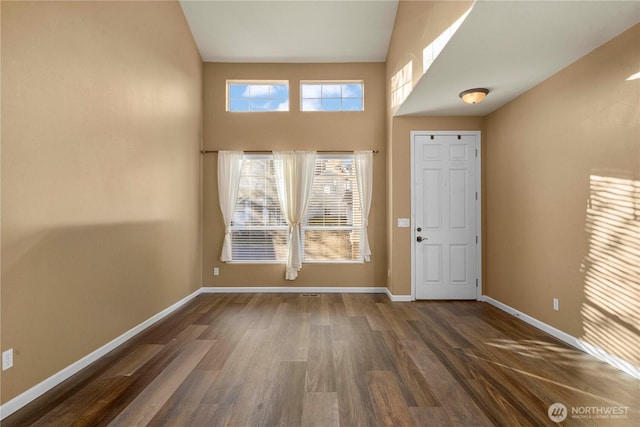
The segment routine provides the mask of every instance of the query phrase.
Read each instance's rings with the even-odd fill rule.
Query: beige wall
[[[410,61],[412,61],[413,86],[422,77],[423,65],[423,50],[470,8],[474,2],[471,0],[431,1],[413,0],[399,0],[392,36],[386,61],[387,73],[387,80]]]
[[[487,276],[485,294],[559,329],[639,365],[640,273],[640,98],[640,80],[626,80],[640,70],[640,25],[637,25],[487,117],[486,126],[486,255]],[[560,311],[552,310],[552,298],[559,298]]]
[[[178,2],[2,2],[2,177],[2,350],[14,348],[14,367],[2,373],[2,403],[76,361],[201,287],[200,214],[200,156],[202,63]]]
[[[384,63],[334,64],[234,64],[206,63],[204,67],[204,148],[211,150],[221,149],[262,150],[286,149],[305,150],[353,150],[366,149],[381,150],[374,157],[374,174],[372,206],[369,221],[369,234],[372,251],[371,262],[362,264],[305,264],[295,282],[284,280],[284,264],[227,264],[219,261],[224,234],[224,228],[218,202],[217,181],[217,155],[207,154],[204,160],[203,286],[293,286],[297,287],[320,286],[384,286],[386,274],[385,201],[385,162]],[[290,94],[290,112],[232,113],[225,111],[226,79],[289,80]],[[365,112],[300,112],[299,80],[364,80]],[[220,267],[220,276],[212,276],[213,267]]]
[[[411,228],[397,228],[397,218],[411,218],[411,163],[410,155],[411,149],[410,132],[422,130],[442,131],[453,130],[482,130],[484,119],[476,117],[395,117],[390,101],[391,88],[390,83],[392,76],[408,62],[412,60],[413,86],[422,76],[422,51],[435,39],[469,9],[473,1],[428,1],[400,0],[386,63],[387,181],[387,199],[388,287],[394,295],[411,295]]]

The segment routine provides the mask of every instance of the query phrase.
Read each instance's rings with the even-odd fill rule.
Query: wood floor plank
[[[131,381],[125,382],[120,389],[112,389],[114,395],[111,399],[111,403],[101,416],[100,421],[96,426],[103,425],[107,425],[134,400],[155,381],[158,376],[174,361],[182,351],[184,346],[196,339],[202,332],[205,326],[189,324],[181,330],[174,325],[170,329],[172,333],[178,333],[169,342],[146,363],[138,368],[135,373],[127,378],[131,378]],[[145,336],[135,339],[131,345],[146,345]],[[159,325],[160,329],[165,325]]]
[[[445,427],[455,427],[462,426],[470,424],[461,423],[457,420],[451,419],[446,410],[442,407],[410,407],[409,411],[414,421],[416,426]]]
[[[334,341],[334,362],[336,373],[336,385],[338,400],[338,404],[340,423],[343,426],[376,426],[374,415],[373,408],[366,385],[365,374],[362,364],[358,359],[355,352],[349,342],[345,341]]]
[[[384,371],[372,371],[367,373],[367,385],[375,415],[377,425],[390,427],[397,426],[404,426],[408,427],[415,426],[414,420],[411,415],[407,404],[394,377],[390,372]]]
[[[340,420],[338,408],[338,397],[336,392],[308,392],[304,394],[303,403],[303,410],[301,423],[301,427],[340,427]]]
[[[232,401],[233,405],[226,424],[235,426],[266,425],[266,421],[277,417],[272,413],[279,408],[274,408],[276,390],[275,386],[278,380],[278,369],[280,365],[280,344],[270,337],[277,336],[277,328],[273,328],[271,336],[261,336],[256,338],[258,350],[243,368],[241,375],[243,381],[235,396],[228,396],[232,399],[225,399],[224,403]],[[253,408],[249,412],[247,408]],[[214,385],[219,386],[217,381]]]
[[[343,300],[347,314],[351,317],[364,317],[368,322],[372,330],[384,330],[389,328],[390,326],[377,306],[375,302],[369,295],[363,294],[343,294]]]
[[[268,420],[275,422],[271,425],[297,427],[302,424],[303,406],[303,401],[305,393],[305,379],[307,367],[305,362],[285,361],[280,364],[278,371],[277,380],[274,385],[275,391],[274,398],[269,402],[273,409],[274,416]]]
[[[465,390],[461,384],[441,363],[424,342],[420,341],[404,341],[403,346],[423,375],[430,389],[441,404],[450,419],[457,421],[459,425],[489,426],[493,425],[473,399]],[[450,405],[450,402],[455,402],[455,405]]]
[[[328,325],[311,325],[310,332],[309,347],[306,374],[305,391],[310,392],[336,392],[336,385],[333,355],[333,342],[331,332],[331,327]]]
[[[398,385],[409,407],[423,407],[440,406],[441,404],[438,399],[434,396],[428,383],[403,345],[395,334],[389,330],[381,334],[389,351],[390,356],[394,362],[391,365],[391,371],[397,380]]]
[[[397,335],[399,340],[413,340],[417,338],[417,336],[412,329],[407,327],[406,321],[415,319],[409,316],[405,316],[404,311],[391,304],[378,303],[377,305],[384,318],[389,325],[389,329],[393,331]]]
[[[169,399],[154,416],[148,424],[150,426],[186,426],[198,407],[204,395],[215,379],[218,373],[217,371],[208,371],[195,369],[184,380]]]
[[[114,427],[120,426],[147,425],[160,409],[167,401],[212,346],[212,342],[199,340],[187,344],[178,357],[156,378],[152,384],[148,387],[123,411],[109,424]]]
[[[429,330],[431,336],[430,340],[452,348],[469,348],[473,346],[465,336],[461,334],[457,327],[458,319],[447,310],[443,305],[448,303],[443,301],[442,305],[434,301],[428,302],[421,302],[416,306],[422,317],[420,322],[409,322],[413,324],[419,324]]]
[[[232,405],[243,387],[245,380],[245,374],[260,347],[260,332],[254,329],[252,330],[247,330],[237,345],[220,371],[216,380],[207,391],[201,402],[205,405],[217,404],[226,405]]]
[[[310,329],[311,325],[309,321],[311,315],[298,312],[291,303],[284,303],[282,307],[285,307],[284,316],[284,320],[277,332],[277,339],[281,347],[279,351],[280,355],[282,361],[306,361],[308,357],[309,346],[310,342]]]
[[[532,426],[553,425],[546,414],[550,403],[561,402],[568,408],[613,406],[626,408],[627,417],[611,423],[596,419],[567,420],[566,424],[621,427],[638,425],[640,418],[640,382],[528,325],[517,318],[484,303],[455,301],[396,303],[381,294],[322,294],[307,296],[287,292],[282,294],[220,294],[200,295],[181,308],[3,421],[2,427],[142,425],[163,426],[363,426]]]
[[[120,391],[125,388],[132,381],[130,377],[121,376],[115,377],[102,378],[91,383],[62,404],[56,407],[32,425],[37,426],[65,425],[72,426],[98,425],[108,411],[112,404],[113,400],[117,399]]]
[[[221,338],[216,340],[212,340],[212,347],[209,352],[205,355],[196,368],[197,370],[220,371],[225,364],[239,342],[239,339],[229,339]]]
[[[229,404],[201,404],[195,409],[186,426],[226,426],[226,421],[233,405]]]
[[[103,374],[102,377],[129,376],[135,373],[139,368],[145,364],[159,352],[165,346],[158,344],[142,344],[126,354],[112,367]]]

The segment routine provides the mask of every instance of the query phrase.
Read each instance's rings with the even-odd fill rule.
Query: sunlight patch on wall
[[[581,339],[637,366],[640,365],[640,181],[620,178],[592,175],[590,179],[590,197],[587,209],[586,226],[589,237],[589,246],[588,253],[583,262],[582,268],[585,273],[585,299],[581,310],[583,327]]]
[[[635,79],[640,79],[640,72],[636,72],[638,73],[633,74],[626,79],[628,81],[637,80]]]
[[[472,6],[459,18],[450,26],[431,42],[423,51],[423,75],[427,71],[459,28],[474,6]]]
[[[412,81],[412,69],[413,62],[411,59],[405,66],[392,76],[391,81],[391,95],[392,97],[391,106],[394,107],[398,106],[406,99],[413,88]]]

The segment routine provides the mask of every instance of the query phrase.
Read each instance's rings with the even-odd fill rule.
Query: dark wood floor
[[[482,302],[440,302],[392,303],[384,295],[340,294],[303,295],[291,294],[228,295],[201,295],[177,312],[2,422],[2,426],[237,426],[555,426],[546,413],[550,405],[558,401],[568,407],[569,417],[561,425],[639,426],[640,383],[609,366],[563,344],[548,335]],[[614,407],[628,407],[626,419],[572,419],[572,407]]]

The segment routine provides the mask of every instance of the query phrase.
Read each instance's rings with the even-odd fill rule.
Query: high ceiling
[[[469,14],[441,53],[415,86],[410,95],[397,111],[397,115],[486,115],[520,95],[640,21],[640,1],[480,1],[475,3]],[[491,92],[482,103],[471,105],[463,104],[458,96],[461,91],[477,87],[488,88]],[[637,59],[640,66],[640,51]]]
[[[476,2],[458,30],[419,81],[414,84],[414,90],[398,110],[397,115],[486,115],[498,108],[640,21],[640,1],[493,1],[481,0]],[[334,0],[256,1],[182,0],[181,5],[204,62],[268,62],[272,63],[369,62],[385,61],[397,9],[397,0]],[[457,93],[472,87],[485,87],[492,90],[483,103],[471,106],[461,103]]]
[[[228,1],[211,0],[207,1],[181,0],[181,5],[201,54],[204,62],[262,62],[277,63],[300,62],[304,63],[323,62],[385,62],[396,13],[397,0],[353,1],[305,0],[287,1],[246,1],[242,0]]]

